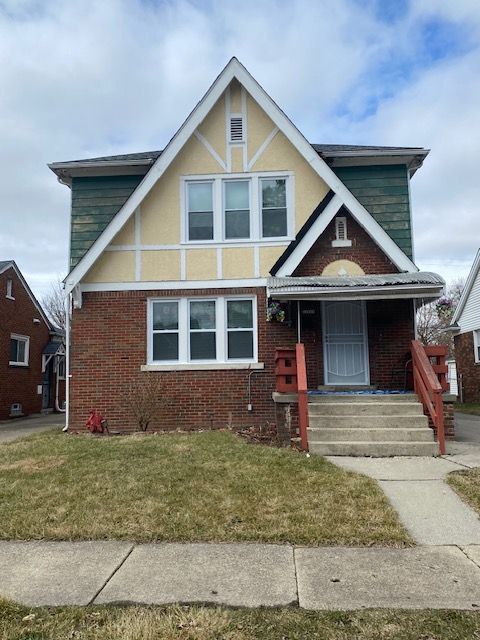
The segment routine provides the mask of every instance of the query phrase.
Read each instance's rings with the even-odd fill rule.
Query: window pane
[[[271,180],[262,180],[262,198],[263,208],[268,207],[281,208],[286,207],[286,179],[273,179]]]
[[[188,190],[189,212],[200,212],[213,211],[212,183],[188,183]]]
[[[153,361],[160,361],[165,360],[168,361],[174,361],[178,360],[178,333],[157,333],[153,335]]]
[[[199,332],[190,334],[190,356],[191,360],[216,360],[216,347],[215,332]]]
[[[253,358],[253,331],[228,331],[228,359]]]
[[[215,329],[215,301],[195,301],[190,303],[190,329]]]
[[[236,211],[226,211],[225,230],[225,236],[227,239],[236,238],[249,238],[250,234],[249,214],[249,210],[240,210]]]
[[[263,237],[282,237],[287,235],[287,214],[286,209],[277,208],[279,209],[264,209],[262,212],[262,233]]]
[[[17,362],[25,363],[25,342],[26,341],[20,340],[18,341],[17,342],[18,346],[17,357]]]
[[[153,330],[165,330],[178,329],[178,303],[173,301],[166,301],[164,302],[157,302],[153,303]]]
[[[18,344],[16,339],[11,339],[10,342],[10,361],[13,362],[17,362],[17,344]]]
[[[213,239],[213,212],[195,212],[193,213],[189,213],[189,240],[209,240]]]
[[[227,314],[228,328],[249,328],[253,327],[253,321],[252,300],[236,300],[234,301],[227,301]]]
[[[249,209],[249,183],[246,181],[229,181],[225,183],[225,210],[238,209]]]

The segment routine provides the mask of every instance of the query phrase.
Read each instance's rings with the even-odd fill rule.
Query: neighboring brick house
[[[451,329],[454,334],[456,368],[459,396],[463,402],[480,402],[480,250],[479,248],[463,292],[453,316]]]
[[[65,399],[65,355],[64,338],[51,324],[29,287],[14,261],[0,261],[0,420],[27,415],[62,407]]]
[[[428,153],[424,148],[376,147],[310,144],[236,58],[231,60],[164,150],[50,164],[51,170],[72,190],[70,272],[65,282],[72,299],[69,428],[82,430],[90,409],[100,410],[114,428],[127,431],[136,428],[125,397],[130,384],[156,375],[166,386],[151,429],[217,427],[228,425],[263,425],[275,422],[275,349],[305,343],[309,387],[375,386],[381,389],[404,390],[411,341],[415,336],[415,311],[418,305],[442,295],[444,282],[437,274],[419,272],[413,261],[409,181]],[[277,302],[284,313],[275,315],[278,321],[267,321]]]

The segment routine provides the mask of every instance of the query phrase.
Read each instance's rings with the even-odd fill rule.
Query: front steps
[[[438,454],[438,447],[434,440],[433,431],[428,425],[428,419],[423,413],[423,407],[414,394],[393,394],[389,395],[365,394],[356,395],[346,394],[319,395],[311,394],[309,398],[309,417],[308,440],[310,452],[321,455],[358,456],[432,456]]]

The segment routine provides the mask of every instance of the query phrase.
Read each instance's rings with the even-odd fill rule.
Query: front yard
[[[458,494],[480,514],[480,468],[474,468],[474,469],[455,471],[449,474],[447,478],[448,483],[456,490]]]
[[[36,639],[63,640],[70,637],[79,640],[108,640],[119,638],[126,640],[221,640],[276,640],[282,638],[293,640],[317,639],[326,640],[460,640],[480,638],[480,617],[478,613],[454,611],[418,611],[414,612],[378,610],[347,612],[314,612],[291,608],[279,609],[230,609],[218,607],[184,606],[154,607],[92,607],[86,608],[30,609],[0,601],[0,639],[5,640],[23,640]]]
[[[376,482],[363,476],[342,470],[323,459],[293,451],[249,444],[229,432],[217,432],[100,438],[50,432],[0,446],[0,538],[68,540],[91,539],[128,539],[134,541],[249,541],[290,543],[308,545],[376,545],[405,546],[412,542]]]

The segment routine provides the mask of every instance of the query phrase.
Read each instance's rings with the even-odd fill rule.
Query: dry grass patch
[[[447,480],[451,487],[453,487],[460,496],[463,499],[475,509],[480,515],[480,468],[475,468],[475,469],[456,471],[449,474]]]
[[[48,433],[0,446],[0,538],[43,539],[126,539],[138,541],[250,541],[315,545],[381,545],[402,546],[412,543],[378,485],[367,477],[345,471],[318,457],[308,457],[296,451],[251,445],[227,431],[155,436],[104,438]],[[31,473],[36,464],[42,473]]]
[[[440,611],[422,611],[414,612],[383,610],[344,612],[312,612],[293,608],[277,609],[243,609],[235,610],[219,607],[181,606],[157,607],[105,607],[42,609],[30,609],[0,601],[0,640],[64,640],[68,638],[79,640],[204,640],[304,640],[308,639],[329,640],[462,640],[480,638],[480,614],[470,612]]]

